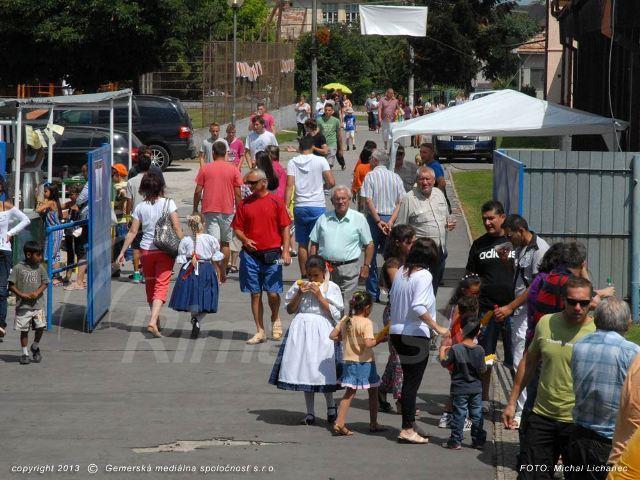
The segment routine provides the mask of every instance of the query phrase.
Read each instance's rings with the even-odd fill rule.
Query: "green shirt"
[[[572,412],[575,402],[571,369],[571,361],[574,343],[586,335],[595,332],[596,328],[592,319],[588,318],[584,324],[578,325],[567,322],[562,313],[542,316],[536,327],[534,338],[529,348],[529,353],[538,354],[542,361],[542,366],[535,405],[533,411],[537,414],[562,422],[573,423]]]
[[[340,127],[340,122],[338,118],[332,116],[326,122],[324,115],[317,119],[317,122],[322,132],[325,137],[328,148],[337,148],[338,144],[338,134]]]
[[[369,226],[364,215],[349,208],[343,218],[338,219],[334,211],[327,212],[319,217],[310,235],[310,240],[319,245],[318,254],[327,260],[336,261],[348,261],[360,258],[362,247],[372,242],[372,238]]]
[[[8,283],[14,284],[17,289],[23,293],[29,293],[38,290],[42,284],[49,284],[48,275],[42,263],[34,267],[28,263],[23,261],[13,267],[8,278]],[[44,309],[44,294],[41,294],[37,299],[28,299],[16,298],[16,311],[19,312],[40,310]]]

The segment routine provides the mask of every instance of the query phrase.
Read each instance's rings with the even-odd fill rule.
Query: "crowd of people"
[[[430,143],[421,143],[416,163],[405,161],[402,147],[391,163],[389,125],[401,103],[389,88],[384,98],[369,97],[370,128],[383,131],[383,148],[368,140],[359,156],[351,186],[336,185],[332,170],[350,136],[342,136],[353,110],[346,95],[316,106],[314,119],[304,97],[296,105],[299,139],[297,155],[281,166],[275,121],[262,104],[250,121],[251,131],[244,142],[237,137],[235,126],[229,124],[222,139],[219,124],[212,124],[202,145],[191,213],[186,219],[191,235],[183,233],[176,202],[166,196],[163,174],[142,154],[134,173],[113,167],[116,224],[132,216],[125,239],[115,247],[117,264],[123,263],[130,248],[134,248],[132,281],[144,282],[150,313],[146,331],[161,338],[160,313],[168,299],[174,263],[180,264],[168,307],[191,315],[192,338],[198,337],[205,315],[218,312],[220,287],[228,275],[238,273],[240,291],[248,293],[256,332],[245,343],[255,346],[270,339],[282,341],[268,382],[280,389],[303,392],[306,411],[302,424],[316,423],[314,393],[323,393],[334,435],[353,435],[346,422],[349,406],[359,390],[368,390],[371,433],[386,429],[378,421],[378,410],[391,411],[387,396],[391,394],[402,419],[398,442],[424,445],[429,440],[416,424],[416,399],[432,349],[438,348],[438,360],[450,373],[450,397],[445,403],[438,427],[452,430],[443,448],[461,450],[465,431],[470,431],[471,447],[482,449],[487,439],[482,416],[490,410],[491,371],[502,339],[501,362],[513,372],[513,387],[502,417],[506,428],[520,429],[519,478],[552,478],[560,457],[565,478],[625,478],[623,472],[638,471],[640,410],[635,382],[640,381],[640,347],[623,338],[632,320],[628,305],[616,297],[612,285],[598,290],[589,279],[586,248],[579,242],[548,244],[518,214],[507,215],[499,201],[486,201],[480,212],[486,233],[472,242],[465,271],[447,305],[447,325],[437,322],[436,297],[446,267],[448,233],[458,226],[446,193],[445,174]],[[24,246],[25,261],[11,269],[10,239],[29,224],[28,218],[7,201],[1,202],[0,225],[0,295],[0,337],[5,335],[8,291],[17,295],[15,328],[21,331],[22,363],[42,361],[39,345],[44,328],[42,294],[49,279],[42,265],[43,249],[32,241]],[[291,263],[297,257],[301,276],[284,295],[285,311],[294,317],[285,332],[279,313],[284,286],[282,269]],[[47,185],[39,211],[50,225],[57,224],[63,215],[55,186]],[[371,316],[373,305],[386,297],[382,330],[376,334]],[[388,357],[382,376],[377,372],[373,348],[387,341]],[[81,215],[87,200],[86,187],[73,195],[67,210]],[[73,233],[69,247],[82,256],[82,234]],[[81,271],[68,289],[84,289]],[[266,335],[264,294],[269,308],[270,332]],[[28,333],[32,327],[36,333],[29,358]],[[338,406],[333,396],[340,388],[345,390]],[[63,236],[52,243],[59,251]],[[378,269],[378,254],[385,260]]]

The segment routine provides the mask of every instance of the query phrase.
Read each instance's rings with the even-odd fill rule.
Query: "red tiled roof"
[[[517,53],[529,54],[534,53],[545,53],[546,32],[541,32],[531,38],[524,44],[518,47],[516,50]]]

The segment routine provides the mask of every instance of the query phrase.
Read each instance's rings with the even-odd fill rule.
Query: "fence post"
[[[52,233],[45,229],[46,234],[47,250],[47,274],[49,281],[47,285],[47,329],[49,332],[52,328],[52,318],[53,296],[53,274],[52,276],[53,268],[53,237]]]
[[[634,155],[632,158],[632,193],[631,224],[631,294],[633,318],[634,323],[638,323],[639,319],[640,289],[640,222],[638,218],[640,215],[640,187],[639,183],[640,171],[640,155]]]

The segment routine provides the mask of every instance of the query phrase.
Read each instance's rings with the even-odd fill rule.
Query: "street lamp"
[[[233,11],[233,64],[232,69],[233,83],[233,87],[232,116],[231,123],[235,125],[236,119],[236,81],[237,77],[236,73],[237,55],[237,14],[242,5],[244,0],[227,0],[229,6]]]

